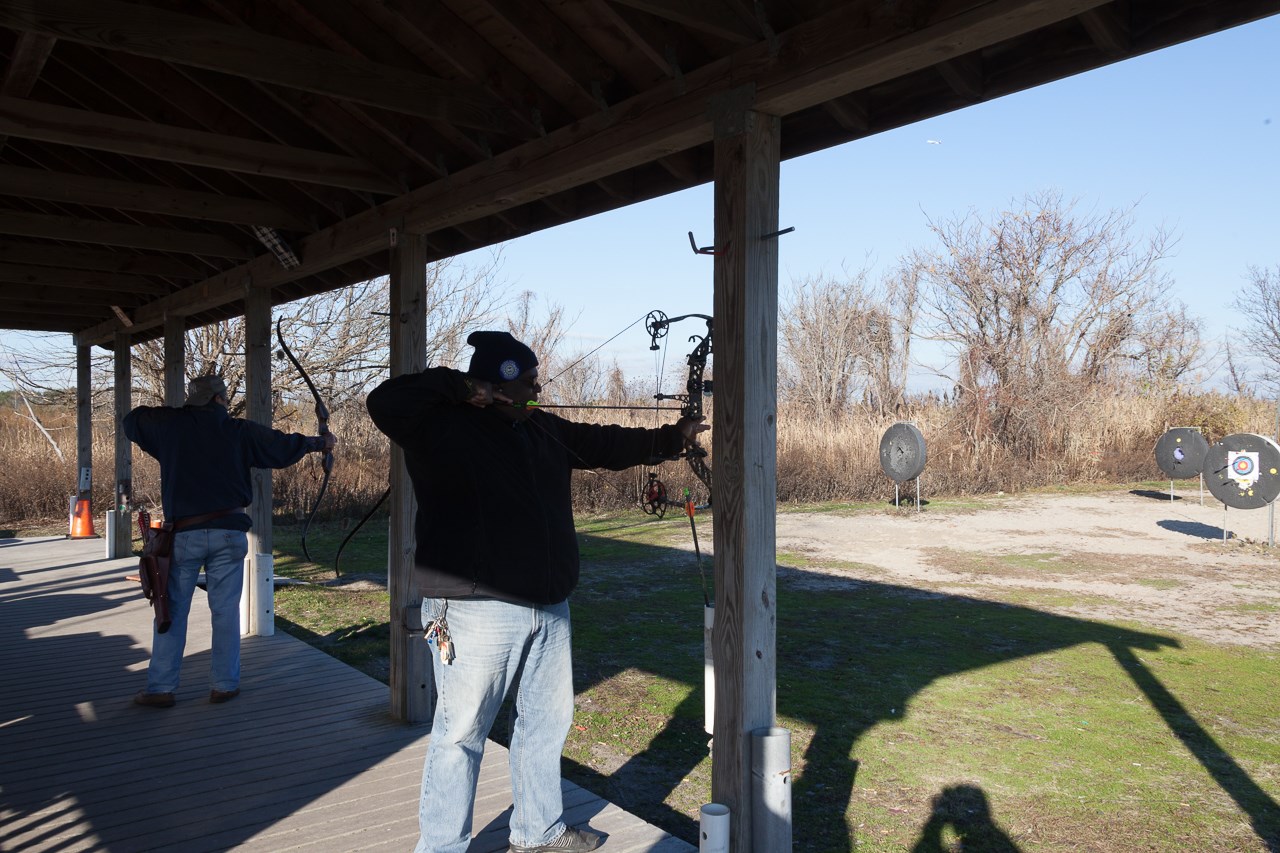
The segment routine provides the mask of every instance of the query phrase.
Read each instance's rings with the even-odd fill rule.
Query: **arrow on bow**
[[[315,404],[315,413],[318,424],[318,435],[323,438],[330,434],[328,423],[330,413],[315,385],[299,361],[283,339],[282,328],[283,317],[277,323],[276,331],[278,341],[282,350],[298,372],[313,396]],[[307,533],[319,507],[329,482],[334,462],[334,455],[331,449],[326,449],[322,458],[323,479],[313,505],[306,519],[301,536],[301,545],[304,555],[308,561],[312,561],[306,543]]]

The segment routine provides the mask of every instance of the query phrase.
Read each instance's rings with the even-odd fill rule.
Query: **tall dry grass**
[[[882,434],[896,419],[914,422],[926,438],[929,461],[920,483],[926,495],[1008,492],[1075,483],[1116,483],[1161,478],[1151,452],[1158,437],[1171,426],[1200,426],[1211,441],[1232,433],[1275,434],[1275,403],[1208,393],[1182,393],[1159,395],[1105,395],[1066,402],[1045,420],[1034,459],[1010,452],[991,437],[975,433],[961,407],[934,399],[916,401],[895,419],[856,413],[842,418],[816,419],[799,407],[783,405],[778,412],[777,498],[783,502],[877,500],[893,495],[893,484],[880,470],[878,450]],[[0,410],[0,526],[63,517],[77,480],[74,410],[45,407],[36,411],[65,457],[61,461],[35,425],[18,411]],[[331,425],[341,444],[320,518],[358,518],[373,505],[387,487],[388,443],[358,406],[335,412]],[[574,499],[579,511],[600,511],[637,505],[644,485],[646,468],[620,472],[583,472],[575,478]],[[301,518],[311,507],[322,478],[315,456],[274,475],[274,509],[279,518]],[[97,511],[114,503],[114,422],[106,415],[94,419],[94,506]],[[158,466],[136,447],[133,454],[134,503],[156,505],[159,501]],[[657,469],[673,497],[689,487],[696,501],[705,500],[705,490],[683,462],[669,462]],[[587,411],[563,413],[584,420],[650,427],[659,423],[652,412]],[[279,412],[277,428],[313,434],[316,423],[308,410]]]

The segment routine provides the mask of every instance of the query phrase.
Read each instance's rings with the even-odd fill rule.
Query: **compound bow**
[[[651,339],[650,350],[656,351],[661,348],[658,342],[667,335],[671,325],[689,318],[696,318],[706,321],[706,335],[693,334],[687,340],[695,345],[687,357],[688,371],[684,393],[674,394],[656,393],[654,397],[655,401],[672,400],[679,402],[682,417],[702,417],[704,398],[713,392],[712,380],[703,379],[708,359],[713,354],[713,317],[702,314],[688,314],[669,319],[664,312],[655,310],[646,317],[646,329]],[[666,487],[655,472],[650,472],[641,501],[643,510],[647,513],[662,517],[668,507],[676,506],[685,507],[687,512],[693,507],[686,491],[686,501],[673,501],[668,496]],[[711,506],[712,484],[712,472],[706,461],[707,450],[693,442],[676,458],[684,458],[694,474],[707,488],[707,507]]]

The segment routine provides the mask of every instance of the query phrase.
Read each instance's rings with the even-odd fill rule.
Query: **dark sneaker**
[[[175,703],[174,693],[150,693],[142,691],[134,696],[133,702],[138,705],[147,707],[166,708],[173,707]]]
[[[590,831],[569,827],[558,837],[553,841],[546,844],[530,847],[524,847],[513,844],[509,845],[509,853],[585,853],[596,850],[602,843],[602,836]]]
[[[228,691],[212,690],[209,697],[209,702],[214,704],[227,702],[235,698],[240,694],[240,690],[238,688]]]

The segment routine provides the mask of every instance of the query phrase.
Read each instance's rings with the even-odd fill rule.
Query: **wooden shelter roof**
[[[430,259],[443,258],[710,181],[714,117],[748,107],[782,117],[782,157],[796,157],[1280,12],[1280,0],[508,0],[0,0],[0,328],[71,332],[81,345],[106,344],[122,329],[138,340],[161,336],[165,315],[184,317],[187,328],[241,314],[247,287],[269,288],[274,305],[385,274],[392,233],[427,234]]]

